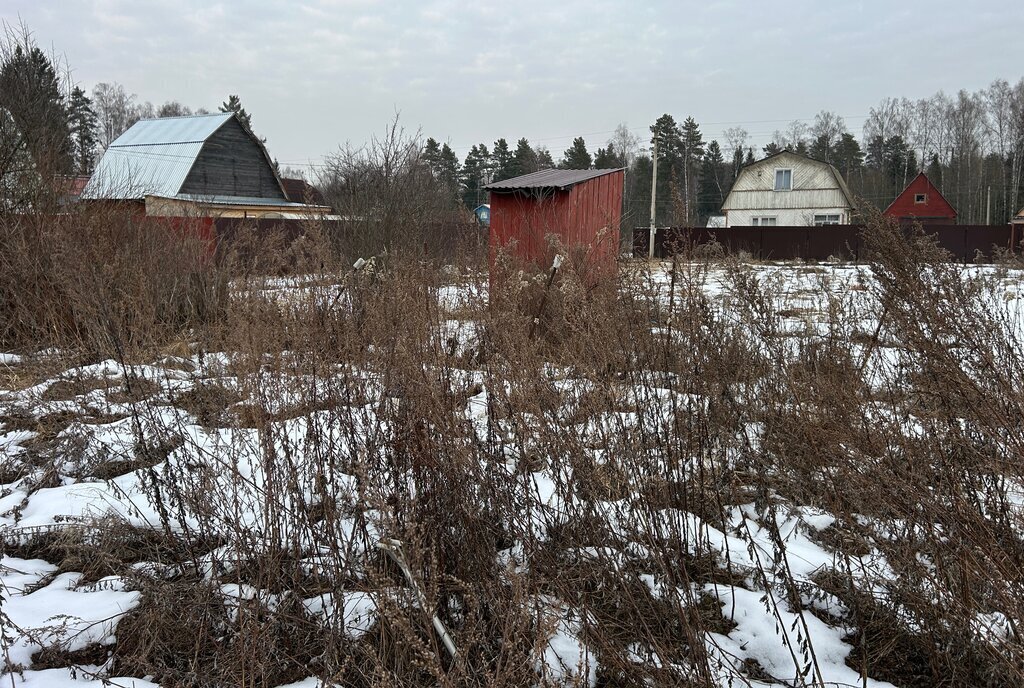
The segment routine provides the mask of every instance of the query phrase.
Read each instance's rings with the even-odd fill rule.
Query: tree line
[[[583,137],[576,137],[557,162],[549,149],[519,137],[514,146],[505,138],[472,146],[461,162],[450,146],[431,137],[421,145],[417,163],[427,167],[441,193],[453,203],[471,209],[486,201],[485,184],[548,168],[583,169],[626,168],[624,224],[647,224],[649,217],[653,143],[657,140],[658,176],[656,219],[659,224],[697,225],[718,213],[742,166],[785,149],[834,164],[857,198],[883,209],[919,171],[924,171],[958,211],[963,223],[1004,223],[1024,204],[1024,77],[1014,84],[1000,78],[976,92],[960,91],[953,97],[940,92],[925,99],[885,98],[870,110],[859,137],[849,130],[842,116],[823,109],[810,122],[795,120],[756,151],[747,130],[736,126],[722,132],[722,140],[705,140],[699,124],[692,116],[679,121],[667,112],[650,125],[646,141],[623,124],[593,153]],[[171,99],[158,106],[140,101],[117,82],[100,82],[89,93],[71,82],[69,69],[36,46],[28,30],[6,27],[0,41],[0,188],[8,205],[14,192],[55,176],[91,173],[100,155],[117,137],[140,119],[209,113]],[[230,95],[218,110],[236,112],[250,130],[252,121],[237,95]]]
[[[40,189],[52,188],[51,179],[63,176],[91,174],[101,155],[112,142],[139,120],[146,119],[211,114],[205,107],[194,109],[175,100],[169,100],[158,106],[140,101],[117,82],[99,82],[90,93],[71,81],[70,70],[60,59],[45,52],[36,45],[30,33],[24,27],[17,29],[5,25],[0,36],[0,209],[22,205],[31,197],[38,199]],[[251,119],[237,95],[231,95],[218,109],[222,112],[236,112],[243,124],[251,129]]]
[[[774,132],[769,142],[755,151],[749,132],[740,126],[724,130],[721,143],[716,139],[707,142],[693,116],[679,122],[667,112],[650,125],[649,147],[624,124],[592,155],[583,137],[576,137],[557,164],[546,147],[533,148],[527,139],[521,137],[513,151],[502,137],[489,148],[483,143],[472,146],[461,165],[449,146],[428,138],[424,157],[436,175],[470,208],[486,201],[483,185],[545,168],[586,169],[626,168],[625,225],[645,224],[649,221],[653,144],[657,140],[658,172],[656,219],[659,225],[701,225],[719,212],[742,166],[786,150],[830,163],[837,168],[858,200],[883,209],[923,170],[959,212],[962,224],[1004,223],[1021,208],[1024,198],[1024,77],[1014,85],[1000,78],[973,94],[963,89],[951,97],[941,92],[923,99],[886,98],[870,109],[859,139],[847,126],[843,117],[825,109],[808,122],[797,120]]]

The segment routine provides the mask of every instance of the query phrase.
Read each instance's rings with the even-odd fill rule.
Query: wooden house
[[[884,211],[884,215],[898,219],[901,224],[909,224],[915,222],[932,225],[956,224],[957,212],[932,183],[924,172],[920,172]]]
[[[727,227],[746,226],[812,226],[850,224],[854,206],[853,198],[840,173],[833,165],[788,151],[784,151],[743,166],[723,205],[722,212]]]
[[[206,115],[140,120],[108,146],[81,196],[83,200],[127,203],[142,206],[146,216],[200,216],[204,217],[296,219],[328,214],[331,208],[291,200],[263,143],[231,112]]]

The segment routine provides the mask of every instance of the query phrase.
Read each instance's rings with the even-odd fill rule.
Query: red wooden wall
[[[499,249],[504,249],[520,260],[545,268],[550,266],[554,253],[547,237],[553,234],[568,252],[568,258],[581,267],[596,270],[614,267],[619,247],[619,232],[623,194],[624,172],[620,170],[576,184],[567,191],[546,191],[539,196],[520,192],[503,193],[491,192],[490,248],[492,259]]]
[[[915,219],[926,220],[934,224],[954,224],[958,213],[946,200],[925,174],[921,172],[890,205],[884,212],[885,215],[905,220]],[[926,203],[915,203],[916,194],[926,194]]]

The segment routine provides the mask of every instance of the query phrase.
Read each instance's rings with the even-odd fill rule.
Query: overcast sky
[[[1001,77],[1014,82],[1024,76],[1024,0],[921,1],[870,0],[651,2],[557,0],[477,1],[313,0],[304,3],[282,0],[212,3],[189,0],[0,0],[4,21],[27,23],[39,44],[64,55],[80,84],[89,89],[99,81],[115,81],[154,105],[170,99],[213,110],[232,93],[238,93],[270,151],[284,166],[316,163],[344,143],[360,144],[382,129],[397,110],[405,127],[450,143],[462,158],[473,143],[523,137],[549,148],[557,159],[574,136],[583,135],[593,152],[622,121],[642,135],[657,116],[667,111],[680,120],[693,114],[709,140],[731,125],[744,126],[758,145],[792,119],[811,119],[821,108],[838,112],[858,136],[867,110],[885,96],[924,97],[938,91],[976,90]]]

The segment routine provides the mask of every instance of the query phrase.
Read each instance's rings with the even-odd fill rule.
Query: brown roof
[[[55,185],[57,192],[68,196],[77,197],[81,196],[84,189],[90,178],[90,175],[79,175],[75,176],[66,175],[56,177]]]
[[[287,199],[292,202],[299,203],[307,203],[315,205],[326,206],[326,202],[321,192],[303,179],[281,178],[281,180]]]

